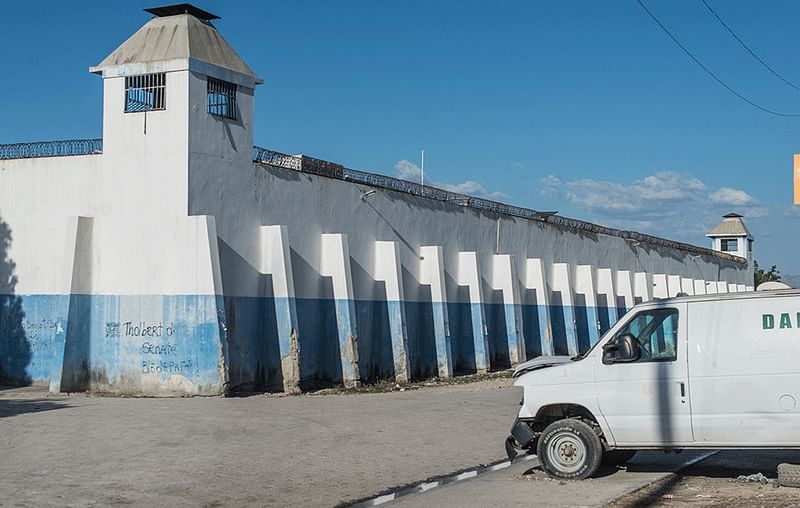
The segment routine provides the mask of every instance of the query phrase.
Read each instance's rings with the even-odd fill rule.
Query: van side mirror
[[[603,346],[603,355],[602,360],[604,364],[621,363],[635,362],[640,359],[641,353],[641,349],[638,340],[631,334],[623,334],[610,341]]]

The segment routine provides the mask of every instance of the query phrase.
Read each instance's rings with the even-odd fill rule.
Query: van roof
[[[783,297],[800,297],[800,289],[793,289],[787,289],[760,291],[754,291],[700,295],[683,296],[660,299],[655,299],[644,303],[683,302],[716,301],[746,299],[753,299]]]

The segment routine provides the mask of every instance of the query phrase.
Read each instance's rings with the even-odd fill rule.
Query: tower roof
[[[176,60],[194,60],[253,78],[257,84],[262,82],[248,65],[240,57],[210,22],[211,18],[217,20],[217,16],[187,4],[179,4],[160,8],[146,9],[157,16],[145,24],[95,67],[90,68],[90,72],[101,73],[110,69],[133,64],[146,64]]]
[[[723,220],[719,224],[705,235],[709,237],[722,236],[738,236],[743,237],[752,236],[742,220],[742,215],[734,213],[730,213],[723,216]]]
[[[158,17],[163,17],[181,14],[190,14],[204,21],[210,21],[216,19],[220,19],[220,17],[187,3],[182,3],[165,6],[145,9],[143,10]]]

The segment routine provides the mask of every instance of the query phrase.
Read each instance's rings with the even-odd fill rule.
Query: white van
[[[574,358],[562,356],[540,357],[517,366],[514,385],[524,387],[521,407],[505,447],[511,459],[520,450],[535,450],[543,469],[553,478],[582,479],[592,476],[602,461],[620,464],[630,459],[637,450],[719,449],[730,448],[800,448],[800,289],[669,298],[636,305],[587,352]]]

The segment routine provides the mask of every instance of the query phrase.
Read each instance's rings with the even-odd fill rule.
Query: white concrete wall
[[[214,159],[202,155],[190,161],[190,213],[217,216],[227,311],[247,320],[241,306],[247,299],[268,296],[252,274],[260,253],[255,231],[264,224],[283,224],[288,230],[296,298],[308,305],[327,297],[319,263],[322,238],[328,233],[344,233],[348,237],[353,293],[358,308],[373,308],[357,312],[362,379],[370,377],[367,356],[375,353],[366,342],[382,332],[373,307],[388,298],[373,274],[376,240],[396,243],[408,319],[409,351],[420,350],[421,345],[412,342],[431,333],[430,344],[436,344],[436,363],[423,372],[450,376],[467,357],[482,368],[484,361],[470,352],[458,351],[475,342],[475,323],[485,319],[490,343],[489,369],[541,352],[574,352],[597,339],[597,317],[595,283],[598,267],[605,267],[603,291],[610,305],[617,305],[612,282],[608,284],[609,272],[629,272],[630,288],[621,292],[622,300],[664,298],[680,292],[682,280],[700,276],[709,279],[743,280],[744,266],[715,256],[704,256],[659,246],[638,244],[616,237],[597,234],[590,235],[541,222],[504,216],[382,189],[361,197],[368,187],[341,180],[257,164],[237,168],[232,156],[216,165]],[[546,299],[537,297],[541,305],[557,293],[564,309],[557,327],[563,338],[553,348],[551,323],[529,331],[524,323],[533,324],[520,288],[526,288],[528,261],[538,259],[548,283]],[[482,283],[485,314],[462,315],[454,306],[471,304],[478,293],[464,285],[464,252],[473,252]],[[443,276],[443,287],[434,289],[420,261],[422,251],[436,245]],[[305,348],[308,354],[316,356],[326,347],[324,333],[315,325],[305,339],[316,344]],[[564,266],[568,287],[553,286],[553,266]],[[317,363],[300,361],[306,376],[321,369]],[[574,310],[574,294],[579,294],[587,307],[583,313]],[[411,353],[412,377],[419,377],[423,371],[413,370],[420,360]],[[414,328],[419,320],[431,319],[430,329]],[[514,347],[514,334],[525,343],[526,350]],[[505,260],[504,279],[498,271],[498,260]],[[452,364],[447,359],[447,343],[452,345]],[[436,315],[422,317],[433,304]],[[584,342],[580,330],[593,332]],[[543,319],[551,319],[548,309],[542,309]],[[582,323],[583,316],[592,316],[591,323]],[[315,317],[325,312],[315,307]],[[575,286],[580,271],[581,287]],[[329,375],[338,375],[331,365]]]
[[[252,265],[257,256],[252,228],[264,222],[286,225],[290,233],[292,250],[311,268],[318,270],[319,234],[330,231],[348,232],[353,262],[360,267],[369,266],[374,240],[397,241],[401,247],[401,262],[411,278],[418,280],[416,259],[421,245],[441,245],[445,256],[445,270],[454,282],[457,271],[458,251],[480,252],[481,273],[492,273],[498,215],[382,189],[362,200],[361,195],[362,186],[324,177],[256,164],[231,174],[208,166],[200,167],[192,164],[190,212],[217,215],[220,238],[248,264]],[[743,282],[741,265],[723,259],[703,256],[692,263],[688,253],[656,246],[637,246],[616,237],[592,235],[593,249],[586,248],[586,239],[579,232],[535,221],[501,215],[500,254],[513,254],[516,259],[541,258],[546,266],[562,261],[573,267],[580,265],[607,266],[616,269],[690,277],[699,273],[709,280],[715,280],[718,268],[722,279]],[[306,273],[295,273],[297,296],[313,298],[318,296],[317,282]],[[357,298],[371,296],[371,282],[354,274],[354,288]],[[230,287],[231,294],[256,296],[252,286],[242,280]],[[406,297],[414,300],[418,298],[416,287],[408,287]],[[200,186],[193,185],[197,181],[215,182]],[[221,195],[239,197],[222,200]],[[315,213],[308,214],[311,205]]]
[[[17,294],[62,294],[66,289],[62,283],[63,279],[55,267],[61,263],[62,246],[66,244],[67,216],[94,216],[112,209],[109,194],[98,182],[98,176],[103,169],[102,156],[98,155],[34,159],[0,160],[0,220],[6,223],[11,235],[7,256],[14,262],[15,290]]]
[[[160,111],[125,113],[125,77],[104,78],[103,155],[103,170],[97,175],[99,188],[113,202],[105,213],[123,215],[133,214],[142,218],[186,215],[188,196],[188,185],[189,99],[190,71],[166,72],[166,110]]]
[[[127,376],[128,362],[140,360],[132,341],[123,356],[107,343],[123,321],[164,321],[178,315],[187,323],[181,348],[200,347],[206,360],[202,381],[175,384],[165,375],[143,378],[126,388],[133,392],[214,393],[230,378],[231,382],[295,390],[306,376],[357,385],[362,379],[396,376],[400,379],[500,368],[537,354],[573,354],[598,339],[597,294],[603,294],[609,306],[671,295],[696,287],[693,280],[715,281],[717,290],[742,290],[749,281],[746,266],[724,259],[546,223],[474,209],[407,194],[252,162],[253,89],[239,87],[237,120],[220,119],[206,113],[206,76],[187,69],[167,72],[166,111],[124,113],[124,76],[104,79],[104,153],[90,156],[0,161],[0,219],[11,232],[7,257],[13,262],[14,285],[5,294],[63,296],[68,300],[55,304],[68,331],[52,339],[64,357],[64,381],[75,386],[88,383],[74,363],[84,354],[103,362],[105,373],[90,373],[102,389],[116,390],[113,376]],[[386,268],[376,256],[376,245],[391,246],[392,260]],[[100,296],[104,316],[89,312]],[[108,347],[95,352],[85,336]],[[69,351],[77,342],[90,350]],[[97,331],[108,326],[109,338]]]
[[[223,290],[214,217],[188,217],[188,179],[189,71],[167,72],[166,110],[125,114],[124,77],[104,79],[103,154],[0,161],[0,220],[11,234],[6,256],[11,262],[14,285],[0,290],[20,297],[23,311],[13,318],[22,329],[40,323],[50,323],[51,333],[28,337],[29,374],[29,382],[49,382],[52,389],[92,389],[137,394],[220,394],[225,390],[226,378]],[[142,342],[140,333],[160,333]],[[174,357],[160,355],[166,346]],[[251,148],[241,160],[249,161]]]

